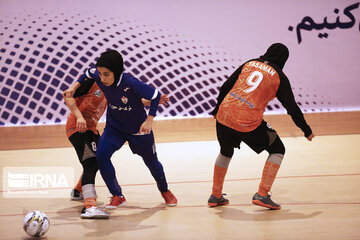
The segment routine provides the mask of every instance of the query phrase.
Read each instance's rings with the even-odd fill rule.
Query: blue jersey
[[[160,97],[159,91],[144,83],[127,73],[123,73],[120,77],[120,79],[115,85],[115,83],[110,86],[106,86],[102,83],[98,72],[96,68],[90,68],[80,77],[78,81],[81,85],[83,83],[88,79],[94,79],[106,97],[108,104],[106,120],[106,128],[109,127],[114,128],[124,133],[130,134],[134,134],[138,133],[141,125],[146,120],[147,116],[144,106],[141,100],[143,98],[149,100],[158,100],[156,101],[152,101],[150,108],[149,115],[155,116]]]

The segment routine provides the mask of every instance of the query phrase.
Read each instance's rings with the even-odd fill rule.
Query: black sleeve
[[[307,137],[311,135],[312,134],[312,130],[311,129],[307,123],[300,109],[295,100],[291,87],[290,83],[288,79],[285,74],[281,71],[278,71],[280,78],[280,84],[277,92],[276,95],[278,99],[287,111],[287,112],[291,117],[294,123],[304,132],[304,136]]]
[[[220,105],[227,94],[232,88],[236,82],[241,72],[244,65],[245,64],[243,64],[227,79],[221,87],[220,90],[217,100],[217,104],[213,111],[211,113],[212,115],[216,115],[218,111]]]
[[[79,97],[84,95],[87,94],[95,82],[95,80],[93,79],[86,79],[82,85],[76,90],[73,96],[73,98]]]

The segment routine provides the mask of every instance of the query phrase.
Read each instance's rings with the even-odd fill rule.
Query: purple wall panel
[[[171,104],[167,107],[160,106],[158,117],[206,117],[215,105],[219,87],[236,68],[246,59],[260,56],[273,41],[281,41],[289,46],[291,53],[289,62],[284,69],[290,78],[296,99],[304,112],[337,111],[359,109],[360,101],[354,90],[359,87],[351,77],[358,77],[359,69],[349,69],[340,86],[344,86],[348,93],[339,94],[338,75],[329,72],[335,68],[337,73],[343,71],[338,59],[328,59],[340,49],[342,38],[336,35],[331,39],[310,38],[308,32],[303,32],[303,42],[299,45],[295,32],[288,29],[291,24],[295,27],[308,12],[303,12],[293,21],[291,16],[287,23],[278,23],[279,19],[271,19],[276,34],[280,34],[277,40],[272,36],[265,40],[243,39],[238,44],[227,38],[239,36],[239,41],[248,31],[250,36],[254,30],[252,25],[241,24],[241,33],[234,22],[224,19],[227,15],[226,11],[218,13],[220,25],[205,27],[195,21],[192,29],[188,19],[197,16],[201,21],[212,20],[213,13],[219,6],[210,1],[207,11],[201,11],[202,5],[193,6],[200,11],[187,12],[186,7],[180,4],[170,19],[168,13],[162,15],[152,11],[146,13],[135,11],[141,6],[150,10],[158,7],[164,10],[175,7],[157,0],[152,6],[140,1],[129,4],[128,16],[107,9],[97,8],[91,4],[84,6],[84,2],[75,2],[71,8],[70,4],[57,6],[53,1],[34,1],[43,7],[38,8],[27,1],[15,1],[11,4],[7,1],[0,1],[1,12],[0,25],[0,126],[7,126],[64,123],[69,112],[60,94],[71,85],[86,68],[93,65],[99,54],[109,48],[117,49],[122,52],[125,62],[125,70],[145,82],[152,85],[171,98]],[[266,110],[267,114],[285,112],[280,103],[275,100],[270,103]],[[318,68],[324,68],[324,60],[327,65],[328,73],[317,81],[310,79],[322,74]],[[349,55],[340,57],[351,60],[359,55],[345,48]],[[336,51],[327,55],[321,53],[317,54],[314,49],[322,51],[336,47]],[[358,41],[350,40],[355,50],[359,50]],[[310,68],[308,59],[319,61]],[[238,21],[246,23],[246,16],[240,15]],[[346,1],[340,5],[344,7],[350,6],[352,2]],[[231,8],[230,1],[225,1],[225,7]],[[116,5],[120,10],[123,2],[119,1]],[[322,16],[323,7],[316,14]],[[335,84],[328,84],[324,87],[325,80]],[[319,44],[330,45],[323,49]],[[349,34],[360,35],[358,31]],[[214,37],[210,39],[209,30]],[[217,28],[222,25],[226,30]],[[186,21],[188,28],[183,28]],[[216,31],[222,32],[221,37]],[[335,6],[335,1],[329,3]]]

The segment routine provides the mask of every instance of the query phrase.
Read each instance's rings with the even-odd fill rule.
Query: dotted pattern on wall
[[[65,11],[48,11],[41,9],[36,12],[24,12],[0,17],[0,125],[8,126],[64,123],[69,113],[62,97],[62,92],[68,88],[88,67],[93,66],[98,56],[105,50],[110,48],[119,50],[123,54],[125,71],[156,88],[163,94],[169,94],[171,102],[169,106],[159,106],[158,116],[167,117],[179,116],[184,117],[208,116],[215,105],[219,88],[226,79],[242,62],[239,56],[214,47],[205,42],[194,41],[190,38],[159,27],[123,17],[111,16],[94,12],[85,13],[79,10]],[[316,93],[312,96],[304,94],[304,89],[294,87],[294,91],[299,104],[304,111],[326,111],[326,108],[319,108],[320,104],[331,105],[325,98],[317,99]],[[267,108],[266,112],[279,112],[284,110],[279,102],[273,100]]]

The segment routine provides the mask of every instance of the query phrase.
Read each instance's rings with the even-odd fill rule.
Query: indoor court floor
[[[133,155],[127,145],[113,155],[112,161],[117,171],[118,180],[129,205],[111,211],[110,220],[87,220],[79,218],[82,202],[70,201],[68,195],[58,198],[10,198],[4,197],[3,183],[6,178],[1,171],[0,185],[1,189],[0,202],[0,239],[30,239],[22,229],[24,214],[35,209],[47,213],[51,223],[50,229],[42,239],[158,239],[218,239],[223,240],[232,239],[263,240],[261,239],[292,240],[316,239],[337,240],[360,239],[360,134],[346,135],[316,136],[311,143],[303,137],[290,137],[282,138],[286,148],[286,154],[272,189],[272,199],[282,205],[282,210],[268,210],[251,204],[252,196],[257,190],[267,153],[256,154],[243,144],[241,150],[236,150],[227,174],[224,187],[224,192],[230,200],[230,204],[222,207],[209,208],[206,203],[211,193],[213,166],[219,151],[218,142],[212,141],[157,143],[158,156],[164,167],[170,190],[178,197],[178,207],[166,207],[151,175],[139,156]],[[74,168],[76,179],[81,175],[81,166],[72,148],[51,148],[44,149],[0,151],[0,168],[9,167],[69,167]],[[99,207],[108,204],[110,195],[99,173],[96,182]],[[67,192],[72,191],[70,186]]]

